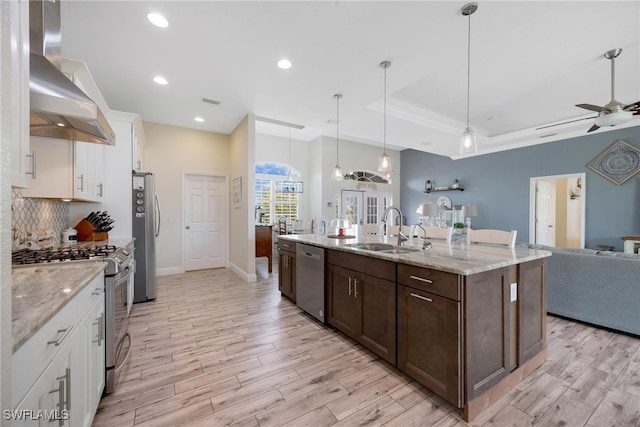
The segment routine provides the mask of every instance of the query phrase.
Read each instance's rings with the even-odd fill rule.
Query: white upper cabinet
[[[31,147],[34,157],[34,162],[33,179],[29,188],[22,191],[25,197],[63,199],[94,202],[101,201],[105,190],[103,182],[104,160],[104,146],[96,144],[41,137],[31,136]]]
[[[10,122],[11,128],[12,166],[12,186],[26,188],[30,185],[33,162],[30,151],[29,124],[29,6],[28,0],[9,1],[11,37],[10,78],[11,110],[12,118]]]

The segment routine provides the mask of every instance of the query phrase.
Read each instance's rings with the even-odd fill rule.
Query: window
[[[289,166],[283,164],[272,162],[265,162],[255,164],[255,206],[256,212],[260,207],[262,215],[262,222],[272,224],[277,222],[278,218],[285,216],[291,223],[300,217],[300,193],[283,192],[282,182],[289,172]],[[300,178],[300,172],[291,167],[291,175],[295,178]]]

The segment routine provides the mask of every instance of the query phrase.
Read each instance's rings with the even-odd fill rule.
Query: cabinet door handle
[[[98,189],[99,189],[98,194],[99,197],[103,197],[103,183],[101,183],[97,185]]]
[[[54,344],[55,346],[59,346],[69,334],[73,328],[73,326],[70,326],[65,329],[60,329],[56,332],[59,334],[63,334],[56,340],[51,340],[46,343],[48,344]]]
[[[357,279],[354,278],[354,298],[357,298],[358,294],[357,290],[357,286],[358,282]]]
[[[432,284],[433,282],[432,280],[416,276],[411,275],[410,278],[416,280],[427,283]]]
[[[104,317],[104,313],[103,313],[95,320],[97,321],[92,324],[97,325],[98,330],[97,334],[97,338],[96,340],[92,340],[92,343],[97,343],[98,347],[100,347],[103,339],[104,339],[103,330]]]
[[[81,174],[77,179],[81,180],[80,181],[80,188],[77,189],[81,192],[85,191],[84,190],[84,174]]]
[[[29,155],[26,155],[26,156],[31,158],[32,168],[31,167],[31,172],[26,172],[27,175],[32,175],[32,179],[36,180],[36,151],[31,151],[33,152]]]
[[[99,338],[98,346],[101,346],[102,341],[106,340],[105,339],[105,313],[103,312],[100,317],[99,328],[98,332],[99,334]]]
[[[65,386],[64,381],[64,377],[60,377],[58,380],[58,388],[53,390],[49,391],[49,394],[58,393],[58,411],[61,413],[64,409],[64,388]],[[58,422],[59,426],[64,426],[64,420],[62,416],[60,416]],[[53,421],[55,420],[50,420]]]
[[[426,297],[413,293],[409,294],[413,297],[429,302],[432,302],[432,299]]]
[[[101,295],[101,294],[103,290],[103,288],[102,288],[98,287],[100,288],[95,288],[95,289],[91,294],[91,295],[95,295],[97,296]]]
[[[352,294],[352,285],[353,287],[352,283],[353,279],[352,277],[349,277],[349,281],[348,294],[350,297]]]
[[[61,377],[56,378],[59,382],[60,386],[64,389],[64,393],[60,393],[64,398],[60,400],[60,410],[62,411],[65,407],[69,412],[71,409],[71,384],[70,367],[67,367],[65,371],[65,375]],[[65,425],[63,423],[59,425]]]

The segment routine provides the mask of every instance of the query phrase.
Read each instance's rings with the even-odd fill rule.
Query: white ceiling
[[[458,141],[466,122],[467,42],[468,19],[460,14],[464,1],[344,1],[230,1],[62,1],[63,56],[87,63],[110,108],[140,114],[144,120],[229,134],[247,113],[306,126],[291,133],[294,139],[311,140],[321,135],[335,136],[336,105],[333,95],[340,92],[340,138],[382,146],[383,130],[384,71],[378,64],[385,59],[393,63],[387,71],[387,145],[397,149],[409,148],[456,157]],[[470,125],[479,135],[479,154],[583,135],[592,124],[592,119],[536,131],[537,127],[595,115],[573,106],[578,103],[605,104],[610,100],[610,62],[602,54],[615,47],[624,49],[616,61],[616,100],[628,104],[640,100],[640,1],[481,1],[471,20],[471,60]],[[168,29],[152,26],[145,17],[149,11],[161,12],[169,21]],[[258,132],[288,136],[287,128],[257,122]],[[277,69],[275,62],[285,56],[294,63],[290,70]],[[151,80],[160,73],[170,84],[161,87]],[[630,122],[617,127],[640,126],[640,115]],[[201,102],[202,96],[220,101],[217,106]],[[204,117],[205,123],[194,122],[194,116]]]

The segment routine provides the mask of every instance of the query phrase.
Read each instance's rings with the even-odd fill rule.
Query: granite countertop
[[[22,266],[12,269],[12,327],[13,353],[32,336],[66,304],[99,274],[105,267],[105,263],[101,261],[88,261],[88,262],[44,264],[40,264],[33,266]]]
[[[342,239],[330,238],[324,235],[304,234],[296,235],[281,235],[279,238],[320,247],[359,254],[381,259],[463,275],[469,275],[548,257],[552,255],[550,251],[521,247],[509,248],[486,244],[475,244],[469,245],[465,242],[447,242],[432,240],[432,248],[422,249],[422,239],[414,238],[406,242],[404,247],[414,248],[418,251],[397,254],[387,253],[355,248],[346,245],[356,243],[386,243],[396,246],[398,237],[370,236],[360,236],[350,239]]]

